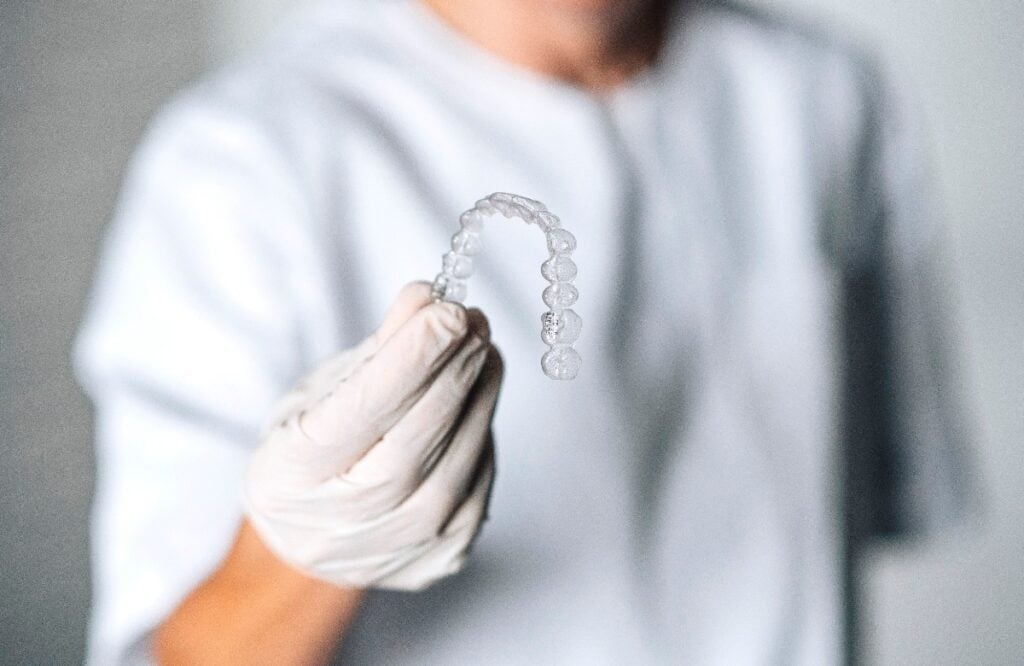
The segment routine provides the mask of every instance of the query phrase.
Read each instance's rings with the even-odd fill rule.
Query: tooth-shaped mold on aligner
[[[578,291],[573,285],[567,282],[555,282],[544,289],[542,296],[544,303],[551,308],[567,308],[572,306],[578,300]]]
[[[573,252],[576,248],[576,239],[571,233],[563,229],[558,228],[549,230],[546,234],[550,253],[554,255],[564,255]]]
[[[467,295],[467,279],[472,275],[474,267],[473,257],[483,249],[480,236],[485,218],[498,214],[508,218],[517,217],[529,224],[536,224],[545,235],[550,256],[541,266],[542,275],[551,283],[543,292],[543,301],[551,309],[541,315],[541,338],[550,348],[542,357],[541,363],[544,374],[553,379],[567,380],[576,378],[581,366],[581,357],[571,345],[579,338],[583,321],[574,310],[569,309],[578,300],[578,290],[570,283],[577,275],[577,267],[570,257],[577,244],[575,237],[561,226],[559,218],[550,212],[543,203],[519,195],[499,192],[480,199],[473,208],[463,213],[459,218],[460,228],[451,239],[451,251],[444,254],[441,271],[434,280],[431,293],[433,299],[462,303]]]
[[[561,345],[572,345],[578,338],[581,331],[582,321],[578,314],[570,309],[555,311],[549,311],[542,314],[542,331],[541,336],[543,341],[550,346]]]
[[[560,221],[558,217],[547,211],[541,211],[536,214],[534,220],[542,229],[546,231],[560,227]]]
[[[542,275],[550,282],[567,282],[573,280],[577,274],[577,266],[568,255],[560,254],[562,255],[554,255],[542,264],[541,269]]]
[[[542,356],[542,368],[546,375],[553,379],[572,379],[577,376],[582,362],[580,355],[570,346],[557,346],[552,348]]]
[[[473,260],[468,256],[453,251],[446,253],[443,257],[443,265],[442,272],[453,277],[463,279],[470,277],[473,272]]]
[[[472,256],[478,254],[482,249],[482,242],[478,233],[475,233],[465,229],[462,229],[453,236],[451,241],[451,245],[453,252],[466,256]]]

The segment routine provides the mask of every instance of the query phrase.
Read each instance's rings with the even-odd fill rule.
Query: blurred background
[[[0,4],[0,664],[59,664],[81,662],[88,605],[88,514],[93,474],[89,406],[72,382],[68,349],[86,298],[98,246],[113,205],[122,173],[149,116],[180,86],[251,49],[297,0],[121,1],[3,0]],[[795,13],[854,34],[883,54],[898,79],[909,86],[923,108],[946,217],[945,230],[962,322],[966,375],[979,423],[978,466],[985,485],[985,525],[932,543],[880,547],[870,554],[865,592],[866,656],[876,664],[1024,664],[1024,351],[1024,45],[1024,3],[1019,0],[860,0],[747,0],[751,4]]]

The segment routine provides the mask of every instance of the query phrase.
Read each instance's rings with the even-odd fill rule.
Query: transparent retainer
[[[460,216],[460,228],[451,239],[451,250],[443,255],[442,270],[433,281],[432,294],[433,299],[463,303],[467,294],[467,281],[474,271],[474,257],[483,249],[480,235],[485,219],[496,214],[509,218],[517,217],[529,224],[536,224],[545,234],[550,257],[541,265],[541,274],[551,284],[543,290],[542,299],[549,309],[541,315],[541,340],[550,347],[541,360],[542,370],[551,379],[570,380],[576,377],[583,361],[573,346],[581,333],[582,319],[571,307],[578,300],[578,291],[572,283],[577,274],[577,267],[571,256],[577,245],[575,236],[561,227],[560,219],[548,211],[543,203],[518,195],[506,193],[494,193],[476,202],[475,206]]]

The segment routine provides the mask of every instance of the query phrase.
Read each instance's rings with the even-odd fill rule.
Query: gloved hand
[[[417,590],[460,569],[485,515],[495,468],[490,426],[502,376],[501,359],[490,342],[486,320],[478,310],[467,311],[455,303],[431,303],[428,284],[416,283],[405,287],[378,331],[357,346],[324,363],[278,403],[273,419],[250,463],[245,484],[245,509],[249,520],[266,545],[280,558],[312,576],[344,586]]]

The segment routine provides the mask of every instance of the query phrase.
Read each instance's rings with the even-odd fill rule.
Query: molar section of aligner
[[[548,311],[541,315],[542,328],[541,333],[541,339],[546,345],[553,346],[557,341],[559,332],[561,331],[563,324],[558,312],[552,311]]]
[[[568,255],[555,255],[543,263],[541,267],[541,272],[544,278],[553,283],[558,282],[567,282],[572,280],[576,277],[578,270],[576,265]]]
[[[548,311],[542,314],[542,330],[541,335],[542,341],[550,346],[563,345],[570,345],[578,340],[581,332],[582,322],[578,314],[570,309]]]
[[[543,371],[549,378],[560,380],[570,380],[575,378],[578,374],[582,364],[582,360],[578,352],[570,346],[556,346],[543,355],[541,362]]]
[[[565,309],[558,312],[558,317],[560,324],[556,338],[553,344],[572,344],[576,342],[580,336],[582,325],[581,317],[572,309]]]
[[[542,296],[544,302],[549,308],[556,309],[562,309],[570,307],[578,300],[578,291],[575,286],[567,282],[555,282],[544,289]]]

